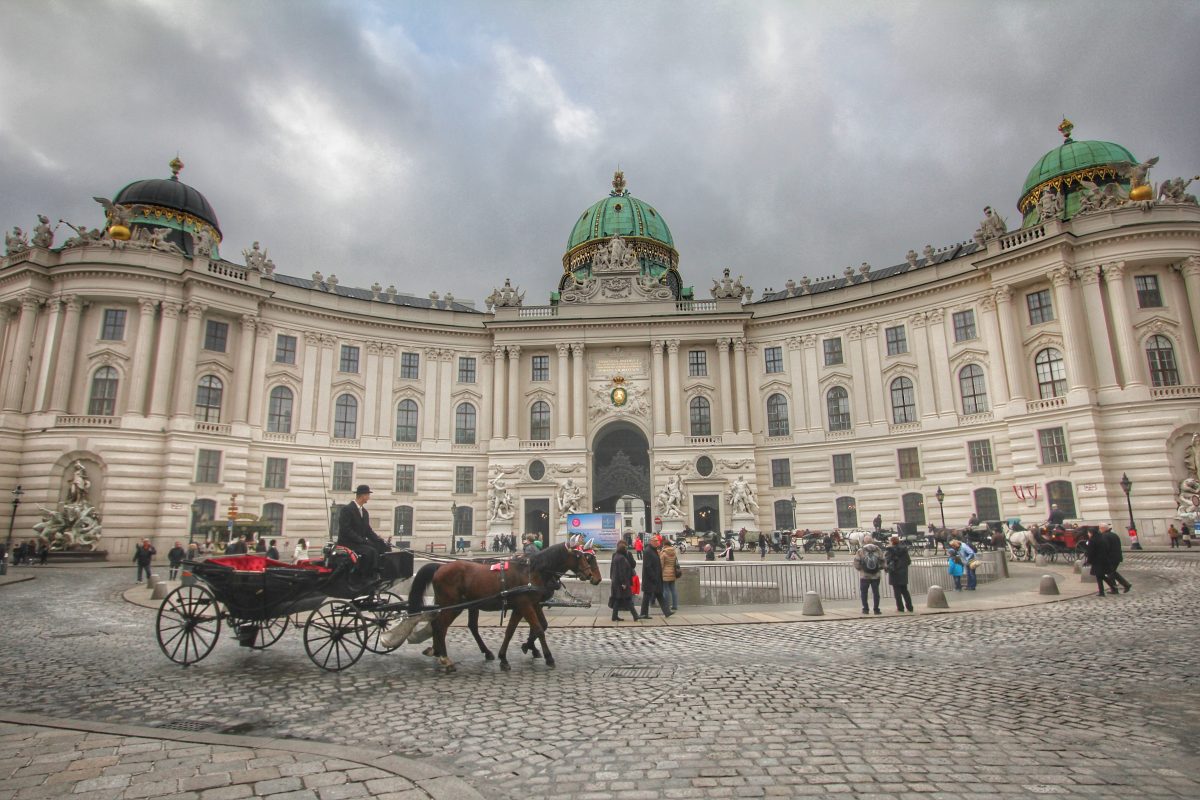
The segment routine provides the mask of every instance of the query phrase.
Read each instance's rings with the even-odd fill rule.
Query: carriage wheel
[[[1044,545],[1038,549],[1038,554],[1044,557],[1048,562],[1053,563],[1057,560],[1058,550],[1052,546],[1048,545]]]
[[[304,643],[306,651],[314,664],[328,671],[340,671],[356,663],[364,652],[367,628],[363,618],[352,604],[341,602],[323,604],[309,616],[304,628]]]
[[[398,604],[403,602],[402,598],[389,591],[381,591],[372,598],[364,601],[358,601],[356,605],[360,615],[365,623],[365,648],[373,653],[385,654],[397,649],[403,642],[391,647],[384,646],[379,641],[382,634],[388,625],[404,616],[404,612],[400,609],[389,611],[375,610],[380,606]]]
[[[219,637],[221,628],[221,611],[212,593],[204,585],[180,586],[167,595],[159,609],[156,621],[157,640],[161,650],[170,660],[185,666],[198,662],[210,653]]]
[[[276,643],[288,628],[289,622],[289,616],[279,617],[253,621],[227,618],[227,624],[232,627],[238,636],[240,644],[253,649],[265,649]]]

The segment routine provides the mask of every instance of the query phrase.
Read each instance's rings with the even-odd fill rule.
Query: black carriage
[[[1038,541],[1036,553],[1052,563],[1060,558],[1068,563],[1072,563],[1076,560],[1085,556],[1087,549],[1087,527],[1082,525],[1077,527],[1057,528],[1042,531],[1035,535]]]
[[[413,554],[407,550],[380,555],[377,568],[367,575],[350,551],[329,547],[325,558],[291,564],[256,555],[223,556],[202,561],[184,561],[185,570],[195,578],[195,583],[177,588],[166,596],[159,610],[156,625],[159,647],[170,660],[188,667],[210,654],[225,625],[234,633],[240,646],[263,650],[277,642],[298,614],[309,613],[302,627],[305,648],[312,662],[324,669],[335,672],[355,664],[365,650],[380,653],[391,651],[378,640],[388,624],[404,614],[402,599],[390,591],[392,585],[413,575]]]

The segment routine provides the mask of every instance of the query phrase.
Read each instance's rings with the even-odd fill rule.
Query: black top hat
[[[362,484],[357,486],[355,490],[355,495],[372,494],[371,490],[368,485]]]

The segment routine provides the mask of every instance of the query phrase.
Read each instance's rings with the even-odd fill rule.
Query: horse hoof
[[[449,664],[444,667],[444,672],[448,674],[456,672],[456,668],[453,664]]]
[[[545,663],[548,668],[554,668],[556,665],[554,660],[552,659],[547,659]]]
[[[433,647],[427,647],[422,651],[422,655],[431,657],[434,655],[434,651]]]
[[[501,661],[499,666],[502,671],[507,672],[511,671],[511,665],[506,661]]]
[[[529,644],[527,643],[522,643],[521,645],[521,649],[522,653],[528,653],[530,648]]]
[[[485,661],[493,661],[495,658],[494,654],[490,652],[488,652],[484,654]]]

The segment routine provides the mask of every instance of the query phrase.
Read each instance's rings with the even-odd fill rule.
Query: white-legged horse
[[[1037,550],[1037,542],[1032,532],[1025,530],[1016,531],[1009,529],[1006,532],[1006,539],[1009,551],[1013,560],[1023,560],[1033,561]]]
[[[866,542],[873,542],[877,544],[883,541],[883,534],[880,534],[880,538],[877,540],[873,531],[857,529],[850,532],[846,537],[850,552],[855,554]]]

